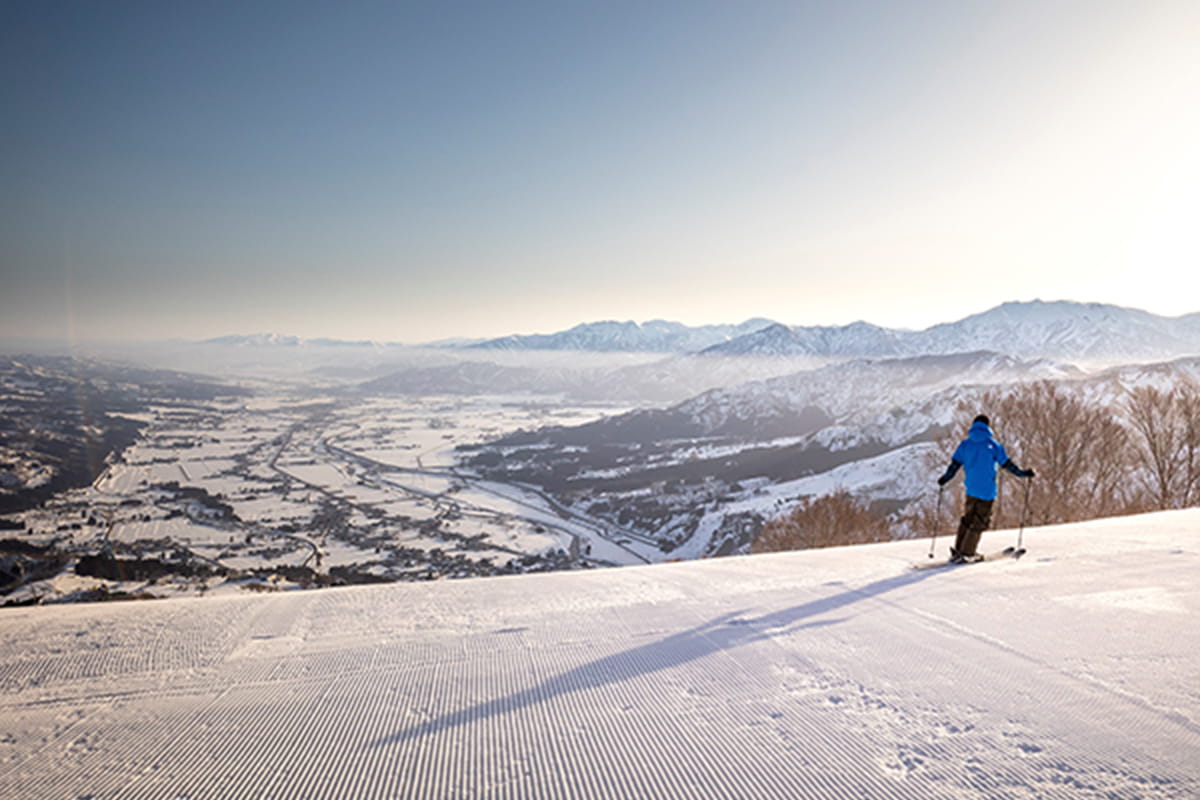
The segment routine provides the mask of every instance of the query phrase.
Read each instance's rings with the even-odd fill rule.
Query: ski
[[[1011,546],[998,551],[985,554],[975,560],[963,562],[953,562],[949,559],[936,560],[912,565],[912,569],[930,569],[954,566],[967,566],[971,564],[980,563],[1007,558],[1018,559],[1026,553],[1025,548],[1016,548]]]

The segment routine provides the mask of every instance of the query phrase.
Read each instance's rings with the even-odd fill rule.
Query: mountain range
[[[758,317],[737,325],[688,326],[660,320],[644,323],[607,321],[583,324],[559,333],[504,337],[470,345],[477,349],[619,351],[687,353],[728,356],[810,356],[844,358],[938,355],[985,350],[1018,357],[1095,361],[1158,359],[1200,354],[1200,312],[1174,318],[1110,304],[1036,301],[1005,303],[984,312],[917,331],[884,327],[861,321],[841,326],[790,326]]]
[[[1160,360],[1200,354],[1200,312],[1171,318],[1141,310],[1108,304],[1034,300],[1027,302],[1008,302],[983,312],[921,330],[890,328],[859,321],[840,326],[791,326],[760,317],[737,324],[690,326],[665,319],[642,322],[605,320],[580,324],[563,331],[545,334],[514,335],[484,340],[455,339],[426,343],[424,347],[463,352],[505,352],[556,351],[654,353],[682,355],[847,358],[878,358],[990,351],[1022,358],[1046,358],[1072,361],[1103,361]],[[206,340],[200,344],[253,348],[351,347],[369,349],[402,347],[375,342],[311,339],[275,334],[233,335]]]
[[[1158,316],[1145,311],[1111,305],[1036,301],[1006,303],[982,313],[917,331],[884,328],[863,322],[837,327],[790,327],[776,324],[704,350],[708,355],[810,355],[852,357],[872,357],[937,355],[984,350],[1020,357],[1083,360],[1159,359],[1200,353],[1200,313],[1173,318]]]
[[[776,323],[766,319],[756,318],[737,325],[710,325],[691,327],[678,322],[658,320],[641,323],[630,321],[604,321],[581,324],[565,331],[551,334],[516,335],[492,339],[470,345],[474,349],[503,350],[564,350],[650,352],[696,352],[739,339]]]

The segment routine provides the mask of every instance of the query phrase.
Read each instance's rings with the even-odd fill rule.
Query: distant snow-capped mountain
[[[550,334],[516,335],[487,340],[471,346],[481,349],[614,351],[675,353],[684,352],[697,352],[713,346],[754,332],[773,324],[769,319],[752,319],[737,325],[687,326],[674,321],[657,320],[641,323],[629,321],[605,321],[581,324],[566,331]]]
[[[1033,301],[1008,303],[955,322],[939,324],[921,331],[887,329],[861,322],[839,327],[799,327],[773,326],[705,350],[710,355],[815,355],[837,357],[932,355],[987,350],[1019,357],[1101,361],[1164,359],[1200,353],[1200,313],[1174,318],[1161,317],[1145,311],[1102,304]]]
[[[1136,309],[1096,303],[1030,301],[1006,303],[978,314],[918,331],[888,328],[861,321],[842,326],[788,326],[759,317],[736,325],[689,326],[669,320],[588,322],[558,333],[509,336],[483,340],[445,340],[424,345],[440,349],[506,351],[562,351],[691,354],[703,356],[813,357],[838,359],[904,357],[982,351],[1002,353],[1019,358],[1098,362],[1160,361],[1200,354],[1200,313],[1171,318]],[[222,336],[198,344],[251,349],[324,348],[393,348],[399,345],[272,334]]]
[[[1174,318],[1161,317],[1142,310],[1097,303],[1053,302],[1034,301],[1025,303],[1010,302],[954,323],[937,325],[915,335],[913,339],[916,347],[926,352],[954,352],[967,346],[980,347],[1018,355],[1097,360],[1160,358],[1200,353],[1200,314]]]
[[[907,353],[904,344],[905,332],[888,329],[860,321],[844,326],[830,326],[790,327],[776,323],[762,329],[705,349],[702,355],[743,356],[748,355],[790,356],[805,355],[858,357],[902,355]]]

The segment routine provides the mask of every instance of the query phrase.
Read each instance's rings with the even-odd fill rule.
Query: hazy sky
[[[1005,300],[1066,299],[1119,303],[1173,316],[1200,308],[1200,2],[1159,0],[875,2],[405,2],[0,0],[0,335],[93,338],[201,337],[259,331],[396,341],[551,331],[592,320],[669,318],[696,324],[765,316],[790,324],[875,323],[920,328],[982,310]]]

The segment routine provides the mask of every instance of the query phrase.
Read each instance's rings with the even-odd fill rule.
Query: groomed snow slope
[[[744,798],[1200,798],[1200,509],[1026,532],[1027,558],[942,570],[910,570],[926,553],[927,541],[601,571],[236,597],[6,610],[0,616],[0,797],[11,798]],[[1009,543],[1013,532],[988,533],[985,549]]]

